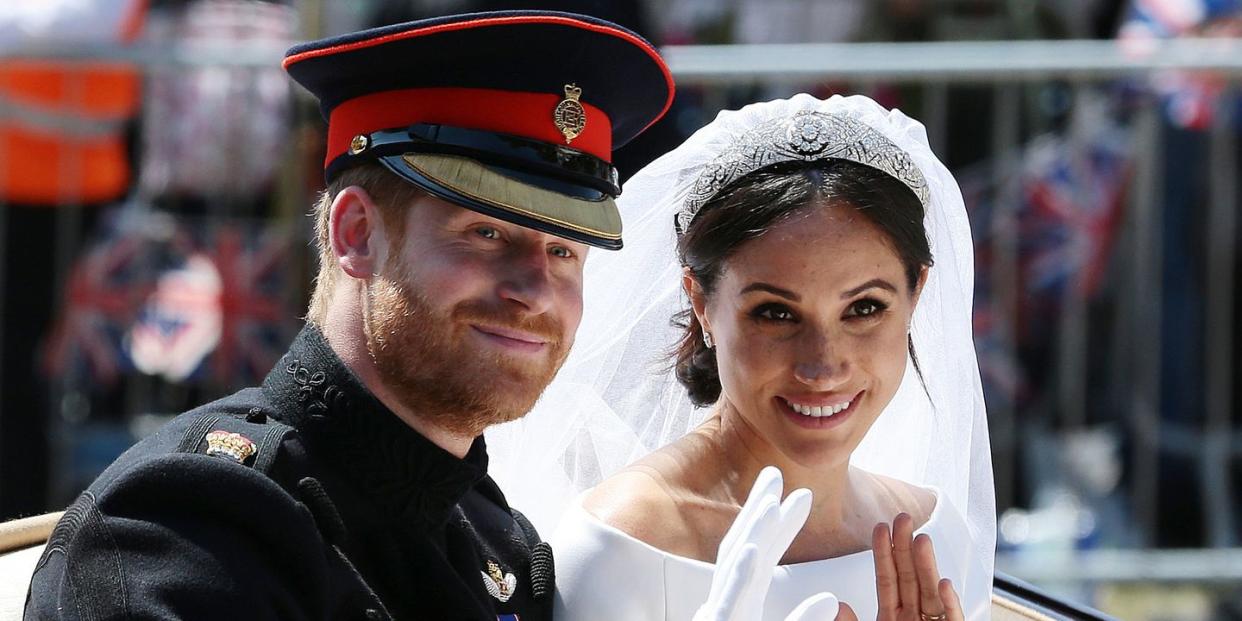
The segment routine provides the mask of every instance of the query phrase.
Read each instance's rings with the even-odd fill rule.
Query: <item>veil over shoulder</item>
[[[686,433],[701,421],[708,410],[695,408],[673,374],[669,353],[681,335],[670,319],[689,305],[681,289],[681,268],[676,253],[674,220],[708,165],[752,129],[768,121],[808,110],[848,116],[872,127],[907,153],[928,183],[925,222],[934,261],[912,320],[912,338],[923,376],[922,382],[909,361],[900,389],[851,458],[854,467],[940,491],[940,497],[966,519],[971,555],[983,562],[990,586],[996,527],[993,484],[986,415],[972,334],[973,250],[966,212],[957,182],[930,149],[923,125],[897,110],[888,110],[863,95],[825,99],[799,95],[720,113],[714,121],[629,179],[618,202],[624,223],[625,248],[616,252],[592,252],[585,266],[583,319],[567,362],[534,410],[525,418],[487,431],[492,474],[513,505],[525,513],[542,533],[552,533],[572,499],[622,467]]]

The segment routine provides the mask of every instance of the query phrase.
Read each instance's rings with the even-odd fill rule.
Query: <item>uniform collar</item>
[[[313,450],[327,452],[331,463],[344,471],[349,481],[393,519],[417,525],[442,525],[463,496],[486,476],[488,457],[482,436],[476,439],[464,459],[457,458],[408,426],[368,391],[331,348],[320,331],[308,323],[262,384],[279,406],[281,421],[298,429]]]

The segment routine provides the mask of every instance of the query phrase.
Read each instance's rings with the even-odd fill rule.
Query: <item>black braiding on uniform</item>
[[[67,510],[51,535],[39,564],[40,568],[55,554],[62,554],[66,567],[66,576],[80,619],[97,619],[100,613],[129,615],[129,609],[120,556],[116,544],[104,523],[93,493],[88,491],[82,493]],[[71,555],[67,551],[79,537],[84,538],[88,545],[99,548],[95,554]]]
[[[260,472],[266,473],[270,472],[272,466],[279,453],[279,446],[285,434],[291,429],[287,426],[276,424],[267,429],[260,440],[255,458],[253,467]]]
[[[531,551],[530,562],[530,575],[532,596],[537,599],[541,599],[552,594],[555,587],[555,575],[553,553],[550,545],[542,541],[532,523],[520,511],[510,508],[510,512],[524,534]]]
[[[378,595],[349,559],[340,546],[335,545],[331,545],[331,549],[335,552],[339,559],[347,570],[351,572],[361,586],[366,592],[375,608],[366,610],[364,613],[368,621],[377,620],[387,620],[391,621],[393,617]]]
[[[531,550],[530,563],[531,586],[533,598],[543,599],[552,595],[555,588],[555,575],[553,551],[550,545],[545,542],[540,542]]]
[[[198,448],[205,439],[206,434],[212,429],[219,420],[219,416],[213,415],[206,415],[193,422],[186,430],[177,448],[177,452],[186,453],[198,453]]]
[[[338,511],[319,481],[311,477],[305,477],[299,480],[297,487],[300,498],[310,511],[316,523],[326,539],[330,544],[335,545],[343,543],[346,536],[346,529]]]
[[[85,518],[86,506],[94,504],[94,496],[90,491],[84,491],[66,509],[50,535],[35,569],[36,572],[46,564],[52,554],[57,553],[64,554],[67,544],[81,528]]]
[[[357,580],[365,590],[374,607],[365,611],[365,617],[369,621],[373,619],[393,619],[382,600],[357,569],[339,545],[346,535],[345,527],[335,506],[319,481],[312,477],[305,477],[299,480],[297,487],[300,497],[310,510],[326,541],[343,565]]]

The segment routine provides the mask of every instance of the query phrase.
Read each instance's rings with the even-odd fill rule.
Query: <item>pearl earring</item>
[[[704,343],[707,348],[710,349],[714,347],[714,343],[711,334],[708,332],[704,331],[703,336]]]

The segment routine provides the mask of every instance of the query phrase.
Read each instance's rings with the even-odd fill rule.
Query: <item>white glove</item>
[[[830,621],[838,618],[840,606],[836,596],[828,592],[822,592],[806,599],[786,617],[784,621]]]
[[[693,621],[759,621],[773,570],[807,519],[811,504],[811,492],[805,489],[794,490],[782,503],[783,480],[779,468],[767,467],[760,472],[744,505],[720,544],[710,592],[706,601],[694,615]],[[787,617],[786,621],[832,620],[837,617],[838,604],[834,595],[821,593],[806,600]]]

